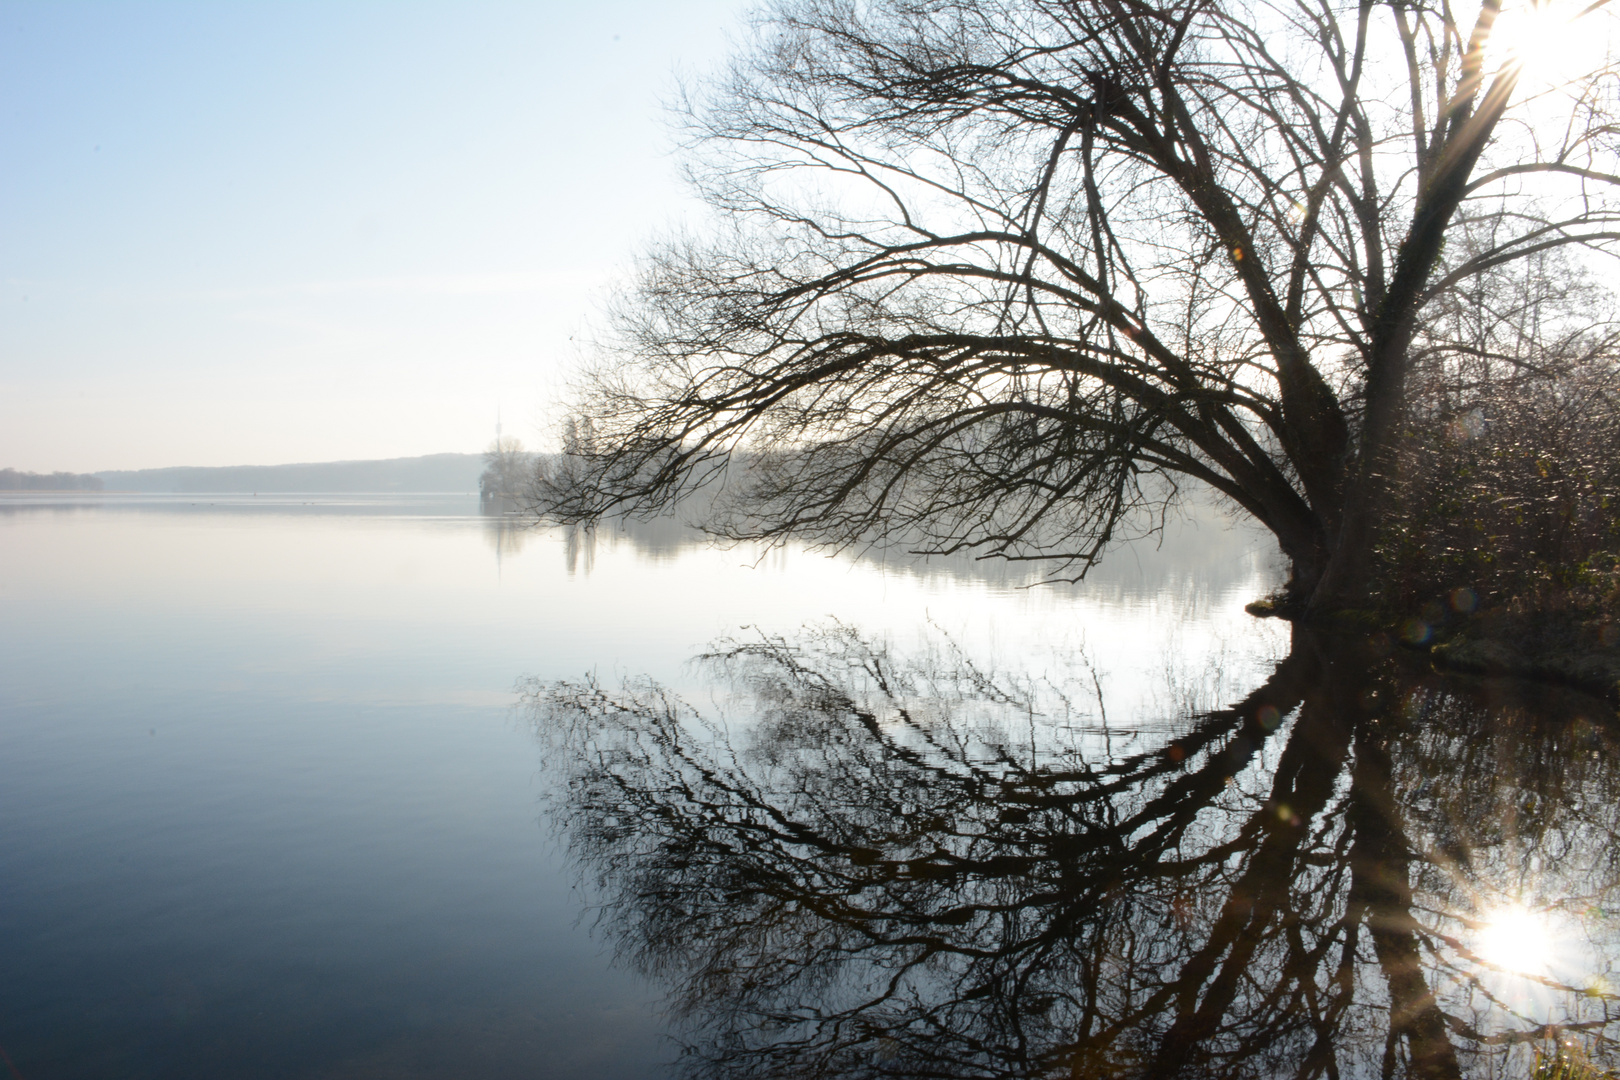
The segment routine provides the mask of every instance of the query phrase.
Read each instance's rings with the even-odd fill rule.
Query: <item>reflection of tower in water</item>
[[[575,574],[583,562],[583,572],[588,575],[593,571],[596,545],[596,530],[592,526],[569,524],[564,531],[564,548],[567,573],[571,576]]]
[[[497,503],[494,509],[486,508],[483,520],[485,537],[490,547],[496,553],[498,573],[505,558],[521,554],[535,534],[542,526],[516,513],[502,512]],[[561,527],[566,569],[569,576],[581,572],[587,575],[593,572],[597,542],[597,530],[591,526],[570,525]]]
[[[497,556],[498,568],[506,555],[519,555],[527,544],[533,527],[516,515],[502,513],[497,505],[495,509],[485,508],[484,527],[485,538]]]

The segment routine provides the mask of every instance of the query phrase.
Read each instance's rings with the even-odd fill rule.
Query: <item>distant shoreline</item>
[[[256,466],[193,467],[183,466],[137,470],[109,470],[92,474],[102,482],[106,493],[195,494],[420,494],[476,492],[484,465],[481,453],[444,453],[416,457]]]
[[[57,489],[0,489],[0,500],[20,500],[38,496],[71,496],[84,499],[131,500],[154,496],[192,497],[223,496],[252,498],[256,496],[280,499],[301,496],[348,496],[386,498],[396,496],[458,496],[478,497],[478,489],[410,490],[380,490],[326,491],[304,490],[274,491],[263,490],[254,492],[213,490],[194,491],[114,490],[61,488]]]

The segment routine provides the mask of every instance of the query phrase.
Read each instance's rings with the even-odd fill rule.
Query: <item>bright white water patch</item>
[[[1549,919],[1545,914],[1515,906],[1497,910],[1488,916],[1479,932],[1474,951],[1484,961],[1508,972],[1524,975],[1541,975],[1546,973],[1554,955],[1555,939]]]

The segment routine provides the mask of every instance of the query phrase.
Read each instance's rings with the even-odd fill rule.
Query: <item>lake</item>
[[[479,514],[475,496],[106,496],[11,496],[0,507],[0,1064],[19,1077],[441,1077],[1339,1075],[1527,1076],[1550,1054],[1612,1068],[1620,898],[1620,772],[1614,716],[1600,702],[1542,687],[1436,677],[1389,641],[1316,638],[1242,612],[1280,580],[1270,545],[1208,513],[1115,554],[1087,583],[1027,587],[1033,573],[963,560],[920,565],[894,553],[710,547],[673,528],[535,530]]]

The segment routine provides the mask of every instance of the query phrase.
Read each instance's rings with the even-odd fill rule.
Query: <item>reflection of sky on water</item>
[[[1380,1075],[1391,999],[1402,971],[1419,971],[1440,1012],[1413,1012],[1417,1042],[1474,1076],[1528,1069],[1529,1035],[1553,1021],[1586,1053],[1613,1006],[1617,800],[1611,719],[1573,697],[1507,698],[1291,654],[1286,628],[1241,613],[1276,580],[1263,549],[1207,521],[1111,562],[1085,585],[1027,588],[1004,568],[700,546],[670,532],[530,530],[476,514],[473,499],[244,496],[85,499],[0,500],[0,823],[0,1043],[29,1075],[531,1075],[538,1054],[561,1076],[647,1077],[668,1057],[657,996],[671,991],[690,1022],[775,1009],[760,1032],[802,1030],[808,1014],[904,969],[906,994],[851,1052],[904,1073],[926,1050],[966,1075],[1074,1073],[1298,1071],[1318,1024],[1340,1024],[1340,1076]],[[540,773],[531,728],[512,712],[514,679],[580,680],[593,672],[608,701],[689,701],[683,752],[708,756],[695,798],[675,805],[636,778],[697,776],[628,713],[579,744],[543,726]],[[589,936],[580,889],[611,904],[639,866],[638,886],[670,905]],[[621,754],[611,789],[550,787],[591,748]],[[827,846],[737,828],[765,810],[827,833]],[[593,878],[593,859],[629,841],[688,861],[616,863],[618,877]],[[768,1038],[734,1061],[737,1076],[793,1072]],[[868,950],[901,939],[936,950],[920,967]],[[572,864],[536,825],[537,799],[574,845]],[[1355,994],[1336,996],[1334,977],[1352,925]],[[567,790],[604,795],[570,811]],[[685,834],[626,830],[653,819]],[[1185,1021],[1155,993],[1190,1002]],[[787,678],[781,649],[804,662]],[[971,1051],[940,1032],[979,1038]]]
[[[1145,707],[1156,723],[1177,715],[1190,674],[1221,664],[1237,693],[1279,650],[1274,627],[1257,634],[1238,608],[1270,583],[1264,557],[1238,542],[1208,557],[1192,588],[1117,587],[1019,589],[1005,578],[785,549],[767,554],[599,535],[586,553],[559,531],[530,531],[510,545],[470,497],[102,496],[0,498],[0,912],[0,1043],[27,1076],[531,1075],[539,1058],[559,1077],[647,1077],[666,1056],[652,989],[612,967],[581,924],[575,880],[538,827],[533,739],[511,714],[515,678],[645,673],[695,692],[705,681],[688,661],[706,642],[748,626],[779,634],[831,616],[908,649],[945,630],[985,664],[1018,663],[1073,693],[1077,717],[1098,713],[1091,677],[1072,679],[1068,658],[1081,652],[1095,665],[1111,720],[1126,740]],[[1187,619],[1167,636],[1162,618]]]
[[[174,614],[246,628],[307,612],[298,636],[320,638],[315,651],[299,657],[303,677],[321,673],[320,651],[367,650],[367,641],[421,661],[401,673],[411,681],[461,658],[440,634],[450,628],[470,653],[504,654],[511,673],[563,675],[620,668],[678,680],[686,658],[704,642],[747,624],[778,631],[829,617],[905,641],[933,623],[973,650],[1017,655],[1086,653],[1122,718],[1152,699],[1175,711],[1166,670],[1190,674],[1214,667],[1241,684],[1279,647],[1276,628],[1259,626],[1240,609],[1277,580],[1267,554],[1249,535],[1210,521],[1185,528],[1161,549],[1123,550],[1084,584],[1026,587],[1001,564],[948,563],[944,570],[888,558],[833,557],[801,549],[718,548],[693,543],[691,535],[602,529],[593,534],[515,527],[476,514],[475,500],[420,497],[293,496],[125,497],[61,499],[51,509],[81,524],[49,536],[40,528],[14,527],[8,534],[30,566],[59,577],[52,590],[39,590],[39,618],[52,619],[63,595],[94,593],[110,605],[139,604],[149,618]],[[0,522],[38,522],[40,510],[0,499]],[[399,687],[367,685],[363,694],[398,694]],[[468,550],[481,533],[486,556]]]
[[[963,557],[916,560],[895,549],[860,550],[834,556],[800,546],[703,545],[695,533],[668,521],[619,523],[593,529],[538,530],[503,518],[486,521],[486,535],[497,552],[527,553],[531,545],[561,545],[568,574],[591,578],[600,595],[620,598],[627,608],[668,595],[700,626],[711,608],[727,612],[709,622],[719,634],[744,624],[773,632],[832,617],[894,642],[916,641],[942,631],[984,663],[1015,656],[1026,669],[1046,665],[1065,671],[1082,656],[1108,706],[1130,725],[1187,712],[1184,694],[1191,688],[1216,697],[1260,675],[1283,641],[1279,627],[1258,624],[1240,609],[1281,579],[1270,543],[1213,512],[1174,523],[1160,539],[1123,547],[1079,584],[1039,583],[1048,567]]]
[[[1240,611],[1276,581],[1263,549],[1206,521],[1105,566],[1095,582],[1028,589],[1002,569],[695,546],[666,532],[526,530],[476,514],[471,498],[0,499],[0,758],[8,772],[0,789],[0,1043],[29,1076],[531,1075],[540,1059],[558,1076],[648,1077],[668,1058],[657,995],[674,992],[689,1037],[722,1034],[709,1020],[775,1010],[734,1064],[737,1076],[791,1073],[805,1062],[759,1058],[857,988],[902,973],[906,995],[844,1050],[900,1073],[925,1057],[971,1075],[1153,1073],[1294,1072],[1325,1024],[1337,1033],[1340,1075],[1380,1075],[1391,1006],[1412,1013],[1395,1061],[1456,1061],[1468,1075],[1527,1069],[1528,1034],[1555,1020],[1585,1053],[1613,1005],[1617,799],[1611,718],[1570,696],[1518,700],[1289,648],[1288,630]],[[594,726],[528,725],[512,713],[514,679],[581,680],[592,672],[602,690]],[[645,705],[685,700],[668,715],[703,737],[664,742]],[[617,908],[596,940],[580,922],[581,887]],[[536,827],[537,799],[572,845],[572,862]],[[773,813],[810,833],[738,830]],[[608,773],[578,771],[592,749],[620,755]],[[934,949],[920,966],[881,950],[896,943]],[[1335,981],[1340,956],[1352,955],[1353,995]],[[595,859],[639,845],[604,878]],[[602,706],[635,705],[602,727]]]

